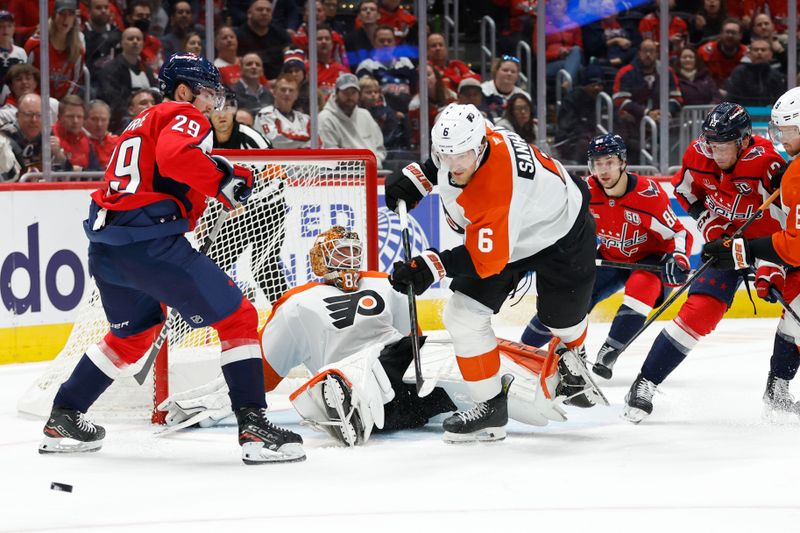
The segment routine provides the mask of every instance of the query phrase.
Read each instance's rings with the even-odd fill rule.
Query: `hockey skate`
[[[607,343],[604,343],[597,355],[597,359],[591,370],[597,375],[605,379],[610,379],[612,376],[612,370],[620,353],[618,349],[613,347]]]
[[[306,456],[302,447],[303,441],[301,436],[293,432],[273,425],[267,418],[265,408],[255,408],[250,407],[237,410],[235,414],[239,428],[239,442],[242,447],[242,459],[245,464],[252,465],[285,462],[297,462],[305,460]]]
[[[335,438],[347,446],[354,446],[358,444],[362,444],[364,432],[363,424],[357,411],[353,405],[351,389],[340,375],[335,373],[329,373],[322,385],[322,391],[327,413],[331,420],[339,421],[339,424],[330,425],[331,433]]]
[[[766,388],[763,397],[765,417],[773,421],[779,421],[782,415],[791,414],[800,416],[800,403],[796,402],[793,396],[789,391],[789,380],[776,377],[770,370],[768,377]]]
[[[479,402],[469,410],[457,412],[444,420],[443,425],[444,432],[443,440],[448,443],[460,443],[482,441],[499,441],[505,439],[506,435],[505,427],[508,421],[508,410],[507,401],[509,388],[514,379],[512,375],[506,374],[501,377],[501,391],[494,397],[484,402]]]
[[[95,424],[86,418],[84,413],[76,410],[54,406],[43,430],[45,436],[39,447],[39,454],[91,452],[99,450],[102,446],[105,435],[105,429],[101,426]]]
[[[644,378],[640,373],[632,384],[630,389],[625,398],[626,405],[622,414],[622,418],[632,423],[637,424],[652,413],[653,408],[652,399],[657,389],[656,384]]]
[[[579,354],[567,348],[555,337],[551,342],[549,349],[554,350],[559,357],[558,368],[560,379],[555,391],[557,396],[565,396],[564,404],[584,408],[589,408],[598,404],[609,405],[608,401],[587,370],[585,361],[586,357],[582,346],[579,350]]]

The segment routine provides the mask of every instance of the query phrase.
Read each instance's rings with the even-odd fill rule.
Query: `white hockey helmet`
[[[772,109],[771,114],[771,120],[769,124],[769,134],[772,141],[776,143],[781,143],[783,138],[783,133],[780,128],[786,126],[796,126],[798,135],[800,135],[800,87],[796,87],[787,91],[777,100]]]
[[[473,104],[458,104],[452,103],[446,107],[437,120],[432,130],[431,140],[434,155],[440,160],[443,156],[463,154],[472,150],[479,161],[482,150],[483,142],[486,135],[486,122],[482,113]]]

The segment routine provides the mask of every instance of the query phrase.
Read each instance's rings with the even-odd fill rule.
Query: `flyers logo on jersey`
[[[330,316],[333,321],[333,326],[339,329],[343,329],[354,324],[355,318],[358,313],[364,316],[374,316],[379,314],[384,311],[385,307],[384,301],[378,293],[372,290],[363,290],[358,292],[325,298],[323,299]]]

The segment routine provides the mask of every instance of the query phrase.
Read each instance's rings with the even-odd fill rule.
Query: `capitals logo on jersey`
[[[339,329],[343,329],[354,324],[356,315],[373,316],[377,315],[384,311],[385,307],[385,303],[381,296],[375,291],[371,290],[363,290],[358,292],[329,297],[323,299],[330,316],[333,321],[333,326]]]
[[[639,246],[647,241],[647,236],[646,232],[641,232],[637,229],[629,237],[628,232],[629,225],[626,221],[623,225],[621,234],[613,236],[598,232],[598,236],[604,246],[608,248],[615,248],[619,249],[621,253],[628,257],[637,252]]]
[[[646,189],[639,192],[638,194],[643,197],[650,198],[657,197],[659,194],[659,190],[655,182],[648,180],[649,185]]]

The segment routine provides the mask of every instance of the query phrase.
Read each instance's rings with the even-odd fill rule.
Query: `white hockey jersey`
[[[465,187],[450,183],[448,169],[438,169],[438,187],[448,223],[454,230],[464,235],[464,242],[479,276],[483,278],[499,273],[507,264],[529,257],[549,246],[568,233],[579,215],[583,199],[579,188],[559,162],[530,145],[515,133],[504,130],[496,130],[487,124],[488,156]]]
[[[254,120],[254,128],[270,141],[275,149],[295,149],[310,148],[310,116],[295,110],[288,116],[280,112],[276,107],[271,105],[261,109]]]
[[[325,365],[334,363],[373,344],[387,345],[410,333],[410,323],[406,296],[393,290],[385,273],[368,271],[362,272],[357,291],[346,293],[332,286],[317,282],[310,282],[289,291],[274,303],[272,313],[261,334],[262,353],[266,361],[279,376],[285,377],[294,366],[304,364],[314,375]]]

